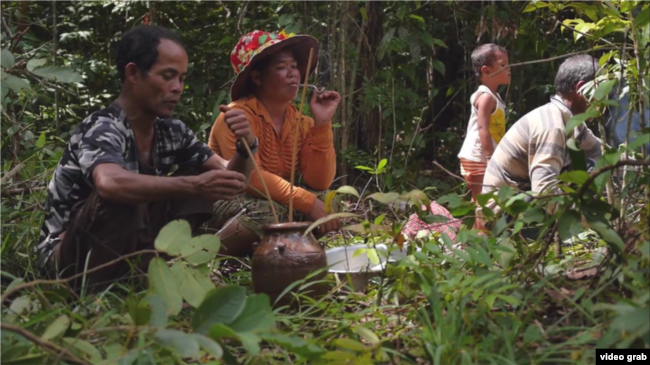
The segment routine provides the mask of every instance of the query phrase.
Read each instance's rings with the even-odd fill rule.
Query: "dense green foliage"
[[[638,1],[578,2],[222,2],[88,1],[80,2],[2,2],[1,76],[2,140],[2,360],[16,364],[51,363],[135,364],[174,363],[327,363],[338,364],[407,363],[458,364],[593,363],[594,347],[650,347],[650,261],[647,152],[641,146],[650,140],[647,128],[631,144],[607,148],[593,175],[586,173],[577,155],[573,171],[562,176],[564,194],[532,200],[505,188],[496,198],[514,220],[495,217],[493,232],[486,236],[472,230],[473,208],[461,183],[430,164],[434,159],[453,172],[458,171],[457,157],[469,113],[468,100],[476,85],[469,67],[469,55],[477,44],[494,41],[508,48],[512,68],[512,85],[502,90],[508,107],[508,124],[549,99],[555,73],[564,56],[576,52],[591,52],[608,71],[594,84],[591,109],[571,121],[595,120],[588,125],[603,137],[607,109],[618,102],[616,85],[624,80],[632,111],[642,112],[649,104],[650,4]],[[178,115],[205,141],[219,104],[225,102],[233,75],[228,56],[239,36],[255,28],[313,34],[322,43],[318,70],[311,81],[339,91],[344,97],[335,119],[341,196],[346,203],[348,228],[324,240],[330,245],[385,244],[400,250],[405,242],[396,238],[407,216],[432,197],[465,221],[455,245],[445,237],[429,234],[404,247],[410,256],[387,268],[365,293],[349,293],[343,284],[328,276],[329,295],[315,300],[304,295],[299,312],[273,311],[267,297],[252,293],[247,259],[236,273],[218,269],[223,260],[213,258],[220,244],[213,235],[190,239],[184,222],[172,222],[159,236],[155,248],[176,257],[170,265],[158,258],[149,266],[148,288],[120,283],[97,296],[73,296],[62,283],[37,283],[34,252],[42,220],[45,188],[73,127],[91,112],[111,103],[119,91],[113,48],[123,31],[146,21],[176,29],[187,45],[191,65]],[[637,159],[633,170],[622,176],[623,163],[629,156]],[[529,228],[539,229],[538,239],[530,241],[519,234]],[[542,209],[551,202],[559,208],[550,217]],[[420,212],[428,222],[440,219]]]

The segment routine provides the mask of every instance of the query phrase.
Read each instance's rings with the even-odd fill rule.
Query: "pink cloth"
[[[452,241],[455,241],[457,232],[460,227],[462,220],[453,217],[447,209],[434,201],[432,201],[430,205],[431,214],[447,217],[449,220],[445,222],[433,223],[429,224],[419,219],[417,214],[412,214],[409,218],[402,231],[402,233],[408,236],[409,238],[414,239],[419,231],[425,230],[432,232],[446,233]],[[427,210],[427,206],[422,206],[422,210]]]

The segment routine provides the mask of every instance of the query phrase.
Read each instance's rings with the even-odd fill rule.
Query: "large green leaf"
[[[594,99],[599,100],[603,100],[607,98],[613,87],[616,83],[618,81],[614,80],[609,80],[600,84],[596,90],[594,94]]]
[[[220,359],[223,355],[223,350],[220,344],[209,338],[203,335],[199,334],[191,334],[197,341],[201,347],[209,353],[216,359]]]
[[[269,298],[266,294],[257,294],[247,298],[244,309],[234,322],[230,323],[230,328],[239,333],[244,332],[252,332],[254,333],[271,329],[275,323],[275,319]]]
[[[261,339],[280,346],[284,348],[290,352],[309,359],[316,359],[326,352],[323,348],[299,337],[288,336],[281,334],[276,334],[266,333],[260,335]]]
[[[162,345],[173,349],[183,357],[187,357],[198,358],[199,354],[199,342],[195,336],[173,329],[166,329],[156,332],[154,338]]]
[[[65,315],[61,315],[52,322],[45,331],[41,337],[42,340],[48,341],[57,337],[63,334],[67,330],[71,323],[70,319]]]
[[[152,259],[149,265],[148,274],[149,282],[152,292],[158,294],[163,297],[167,306],[169,314],[174,315],[178,314],[182,308],[182,297],[178,290],[178,285],[177,280],[170,269],[167,264],[163,259],[157,257]]]
[[[558,232],[561,240],[564,241],[570,239],[578,234],[584,230],[580,224],[581,222],[581,214],[573,210],[568,210],[560,217],[558,225]]]
[[[187,302],[187,303],[196,308],[202,303],[208,291],[201,285],[197,278],[196,271],[183,262],[174,262],[171,268],[171,272],[176,278],[178,282],[178,291]]]
[[[399,198],[399,194],[395,192],[391,192],[387,193],[376,193],[372,194],[365,199],[372,199],[386,205],[389,205]]]
[[[151,314],[148,325],[152,326],[156,326],[163,327],[167,325],[168,315],[168,307],[166,303],[164,298],[160,295],[155,293],[148,293],[142,300],[143,303],[147,303],[151,310]]]
[[[19,93],[21,89],[29,88],[30,84],[25,80],[21,78],[8,74],[1,70],[1,84],[4,91],[3,92],[6,96],[6,90],[11,90],[15,92],[15,93]]]
[[[62,339],[68,346],[73,348],[77,350],[83,354],[82,357],[94,363],[98,363],[102,361],[102,356],[99,350],[89,342],[79,339],[66,337]]]
[[[7,49],[3,49],[1,50],[0,59],[0,65],[5,68],[11,68],[13,67],[15,63],[15,59],[13,54]]]
[[[211,326],[217,323],[228,324],[233,322],[240,314],[243,310],[246,304],[246,299],[245,288],[237,286],[230,286],[215,290],[207,294],[204,300],[197,309],[192,319],[192,326],[196,333],[207,334]]]
[[[47,59],[43,58],[39,58],[41,59],[30,59],[27,63],[26,67],[28,71],[32,71],[37,68],[43,66],[47,63]]]
[[[567,121],[565,128],[565,132],[568,134],[572,132],[574,128],[585,122],[587,120],[596,117],[600,115],[598,111],[590,107],[585,113],[581,113],[573,116]]]
[[[156,238],[154,245],[157,250],[163,251],[171,255],[178,255],[183,247],[187,243],[192,239],[191,234],[191,228],[188,222],[184,220],[174,220],[163,227]]]
[[[203,234],[205,235],[200,235],[192,238],[191,242],[196,246],[211,252],[217,253],[220,248],[220,240],[219,236],[214,235],[210,234]]]
[[[41,67],[35,68],[32,72],[37,75],[47,79],[56,80],[54,81],[65,83],[73,83],[82,82],[83,80],[80,74],[67,67],[43,66]]]
[[[360,196],[358,192],[354,187],[347,185],[339,187],[336,191],[337,193],[346,194],[350,194],[356,196],[358,199]]]
[[[129,314],[133,322],[136,326],[140,326],[149,324],[151,319],[152,311],[149,303],[145,301],[141,301],[139,302],[129,297],[126,302],[128,309]]]

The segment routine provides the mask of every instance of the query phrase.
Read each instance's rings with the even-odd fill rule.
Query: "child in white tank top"
[[[458,155],[461,163],[461,173],[467,182],[472,194],[472,200],[476,203],[476,197],[481,193],[484,175],[490,158],[497,145],[505,133],[505,104],[497,92],[498,86],[510,84],[510,71],[508,67],[508,57],[507,52],[504,48],[494,44],[484,44],[474,50],[471,57],[473,69],[480,83],[476,92],[470,97],[471,113],[464,142]]]

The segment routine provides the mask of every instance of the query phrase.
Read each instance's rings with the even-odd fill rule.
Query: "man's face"
[[[153,64],[147,74],[140,73],[134,87],[134,94],[144,109],[149,113],[157,117],[167,118],[172,116],[173,112],[179,101],[181,96],[187,71],[188,59],[187,54],[183,47],[173,41],[166,39],[161,39],[158,48],[158,57],[156,63]]]
[[[285,102],[289,102],[297,96],[301,79],[300,74],[296,60],[290,50],[282,50],[272,55],[262,73],[254,76],[255,82],[258,86],[260,92],[267,96],[271,96],[275,99]]]

